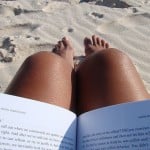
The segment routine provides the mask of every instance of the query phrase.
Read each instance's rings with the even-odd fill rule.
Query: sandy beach
[[[51,51],[58,40],[65,36],[71,40],[75,49],[75,54],[76,58],[80,58],[80,56],[84,56],[84,50],[83,41],[84,37],[96,34],[110,43],[110,47],[115,47],[125,52],[130,56],[142,78],[147,89],[150,93],[150,21],[150,0],[101,0],[30,0],[0,0],[0,92],[4,92],[6,88],[14,76],[16,72],[24,60],[30,55],[36,52],[43,51]]]

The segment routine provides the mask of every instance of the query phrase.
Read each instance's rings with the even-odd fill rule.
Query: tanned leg
[[[65,38],[64,38],[54,47],[58,47],[56,53],[46,52],[40,52],[33,55],[27,58],[21,67],[13,80],[9,86],[6,91],[7,94],[10,94],[19,96],[33,99],[48,103],[57,105],[63,107],[67,109],[72,109],[73,102],[74,98],[74,78],[73,59],[73,55],[74,51],[72,47],[70,42]]]
[[[92,40],[86,37],[84,42],[85,48],[86,59],[81,63],[77,69],[77,75],[78,105],[79,113],[85,112],[94,109],[110,105],[122,103],[132,101],[144,100],[149,98],[149,95],[145,88],[143,83],[132,62],[130,58],[125,54],[117,49],[109,48],[109,45],[105,41],[95,36],[92,36]]]

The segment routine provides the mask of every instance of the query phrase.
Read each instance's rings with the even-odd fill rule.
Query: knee
[[[118,67],[129,66],[131,63],[131,61],[128,55],[121,51],[113,48],[109,48],[109,49],[96,52],[97,53],[94,53],[88,57],[79,65],[77,69],[77,73],[80,72],[85,72],[90,70],[91,69],[93,70],[97,69],[97,70],[101,69],[105,69],[114,68],[120,66]],[[90,67],[91,66],[93,67]]]
[[[61,57],[51,52],[45,51],[41,51],[43,52],[39,52],[32,55],[28,57],[25,61],[23,65],[30,70],[44,71],[48,72],[50,70],[56,71],[59,70],[66,69],[64,68],[72,69],[72,67],[70,67],[66,61]]]
[[[42,51],[37,53],[36,53],[30,56],[25,60],[24,64],[30,67],[30,68],[37,67],[41,67],[53,65],[56,64],[54,65],[61,64],[59,63],[63,60],[60,59],[62,58],[53,53],[46,51]]]
[[[40,63],[51,60],[54,56],[55,58],[55,54],[51,54],[53,53],[46,51],[43,51],[36,53],[28,57],[27,58],[25,61],[27,63],[31,65],[39,64]]]
[[[95,53],[95,56],[94,57],[102,63],[100,64],[113,65],[117,65],[115,64],[120,65],[118,64],[122,65],[131,63],[131,60],[128,55],[121,51],[113,48],[109,48],[108,50],[105,50]]]

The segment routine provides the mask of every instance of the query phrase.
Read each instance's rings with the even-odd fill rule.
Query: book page
[[[76,115],[69,111],[60,107],[37,101],[31,100],[24,98],[2,94],[0,94],[0,150],[76,150]]]
[[[80,116],[78,120],[78,150],[133,150],[146,150],[150,149],[150,100],[145,101],[129,103],[128,103],[111,106],[103,108],[88,112]]]

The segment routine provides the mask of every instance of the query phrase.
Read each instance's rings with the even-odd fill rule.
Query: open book
[[[150,102],[149,100],[138,102],[128,103],[115,105],[94,110],[83,114],[78,117],[72,112],[62,108],[52,105],[28,99],[4,94],[0,94],[0,150],[146,150],[150,149]]]

